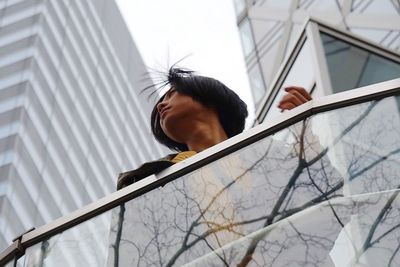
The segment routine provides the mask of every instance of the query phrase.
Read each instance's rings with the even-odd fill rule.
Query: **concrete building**
[[[398,1],[382,0],[365,1],[361,0],[343,0],[339,1],[329,0],[241,0],[234,0],[237,16],[238,25],[242,41],[243,51],[247,66],[250,84],[252,88],[254,101],[257,108],[265,95],[269,94],[273,80],[281,65],[293,49],[304,23],[311,17],[330,24],[336,27],[356,34],[394,51],[400,51],[400,7]]]
[[[138,93],[144,86],[149,84],[149,80],[143,81],[146,68],[114,1],[106,0],[6,0],[0,2],[0,249],[5,248],[15,236],[35,226],[41,225],[66,214],[115,191],[117,173],[137,167],[140,163],[159,157],[162,153],[160,147],[154,143],[148,126],[150,106],[146,96]]]

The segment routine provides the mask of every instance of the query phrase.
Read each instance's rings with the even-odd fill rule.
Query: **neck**
[[[219,121],[211,124],[209,120],[207,123],[201,123],[196,125],[195,129],[192,129],[192,133],[187,141],[185,142],[190,150],[194,151],[199,152],[217,144],[227,139],[228,139],[226,134]]]

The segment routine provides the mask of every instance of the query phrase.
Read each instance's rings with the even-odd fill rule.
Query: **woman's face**
[[[187,138],[191,133],[191,128],[196,119],[201,118],[209,108],[206,107],[191,97],[178,92],[172,87],[165,95],[162,101],[157,104],[157,110],[159,114],[160,120],[160,124],[162,129],[167,136],[173,140],[179,143],[184,143]]]

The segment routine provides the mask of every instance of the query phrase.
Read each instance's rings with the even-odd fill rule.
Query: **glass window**
[[[254,20],[252,24],[254,28],[256,45],[257,45],[258,58],[261,65],[262,66],[263,76],[265,80],[265,84],[268,86],[273,79],[280,66],[282,62],[281,54],[282,44],[283,46],[282,40],[285,24],[281,22],[277,22],[261,20]]]
[[[352,1],[352,12],[360,14],[368,14],[387,15],[391,15],[398,16],[399,14],[399,3],[395,1],[389,0],[373,0],[371,1],[356,0]]]
[[[393,50],[399,50],[400,48],[400,31],[396,30],[388,30],[360,28],[351,28],[351,31],[359,35],[369,39],[373,41],[382,45],[383,46]]]
[[[299,37],[299,33],[302,29],[303,31],[302,25],[294,23],[293,22],[291,29],[291,30],[285,52],[285,59],[289,56],[297,42]]]
[[[287,9],[290,8],[291,2],[293,1],[289,0],[265,0],[263,1],[259,1],[260,3],[260,5],[267,6],[269,8]]]
[[[249,80],[252,92],[255,105],[256,109],[257,108],[263,96],[265,95],[266,89],[264,85],[263,79],[260,71],[259,64],[256,64],[253,68],[249,70]]]
[[[339,1],[335,0],[322,0],[324,1],[318,0],[303,0],[299,1],[299,9],[304,9],[315,13],[311,14],[314,16],[323,16],[323,13],[318,14],[318,12],[329,12],[329,15],[332,15],[334,13],[339,13],[340,11],[338,5],[340,4]]]
[[[14,122],[4,125],[0,124],[0,139],[2,139],[6,137],[17,133],[19,128],[20,124],[18,121],[14,121]]]
[[[238,16],[244,11],[246,7],[246,3],[245,0],[234,0],[234,4],[237,17]]]
[[[241,38],[243,51],[245,56],[246,57],[250,55],[254,50],[254,48],[255,46],[253,37],[250,23],[248,19],[249,18],[245,18],[239,26],[239,30]]]
[[[381,40],[385,39],[385,36],[388,35],[389,31],[387,30],[374,29],[366,28],[357,28],[353,27],[352,29],[351,27],[351,31],[358,35],[362,36],[377,43],[380,43],[381,41]]]
[[[315,78],[313,69],[311,49],[308,41],[306,41],[303,46],[292,67],[283,82],[280,86],[278,92],[275,92],[275,97],[268,111],[266,117],[262,120],[265,121],[274,118],[280,115],[281,111],[278,107],[278,105],[285,93],[284,88],[288,86],[301,86],[305,88],[310,92],[313,87],[315,82]]]
[[[378,55],[372,53],[343,41],[337,39],[325,33],[321,33],[325,53],[327,60],[328,68],[332,84],[332,89],[334,93],[340,92],[380,82],[400,77],[400,64]]]

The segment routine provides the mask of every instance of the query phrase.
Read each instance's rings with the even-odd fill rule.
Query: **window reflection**
[[[250,24],[248,18],[245,18],[239,26],[240,36],[241,36],[242,46],[245,57],[249,56],[252,51],[253,53],[254,47],[254,42]]]
[[[343,41],[337,39],[327,34],[322,33],[321,36],[327,60],[328,68],[332,83],[332,87],[333,93],[341,92],[344,91],[400,77],[400,65],[388,59],[352,45]]]

